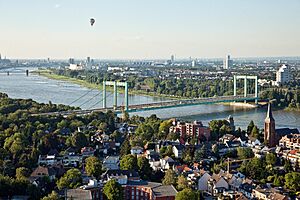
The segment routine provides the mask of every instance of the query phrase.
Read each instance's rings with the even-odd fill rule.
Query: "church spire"
[[[268,105],[268,109],[266,119],[274,120],[271,107],[271,103],[269,101]]]
[[[275,121],[272,114],[271,104],[269,101],[267,115],[265,120],[264,129],[264,140],[268,147],[275,147],[277,144],[278,143],[277,138],[275,126]]]

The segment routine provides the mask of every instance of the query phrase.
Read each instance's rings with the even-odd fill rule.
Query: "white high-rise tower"
[[[233,62],[230,58],[230,55],[227,55],[225,59],[224,58],[223,67],[225,69],[230,69],[232,66]]]

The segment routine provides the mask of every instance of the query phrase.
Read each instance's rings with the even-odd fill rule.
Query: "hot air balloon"
[[[93,26],[95,22],[95,19],[91,18],[90,21],[91,26]]]

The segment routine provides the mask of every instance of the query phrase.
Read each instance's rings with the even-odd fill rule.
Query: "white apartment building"
[[[292,78],[290,70],[290,67],[284,64],[283,64],[276,73],[276,79],[277,85],[283,84],[290,81]]]

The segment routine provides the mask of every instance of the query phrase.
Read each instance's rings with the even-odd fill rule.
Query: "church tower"
[[[269,103],[268,106],[267,116],[266,117],[264,127],[264,140],[268,147],[275,147],[277,143],[276,133],[275,128],[275,121],[272,114],[271,103]]]

